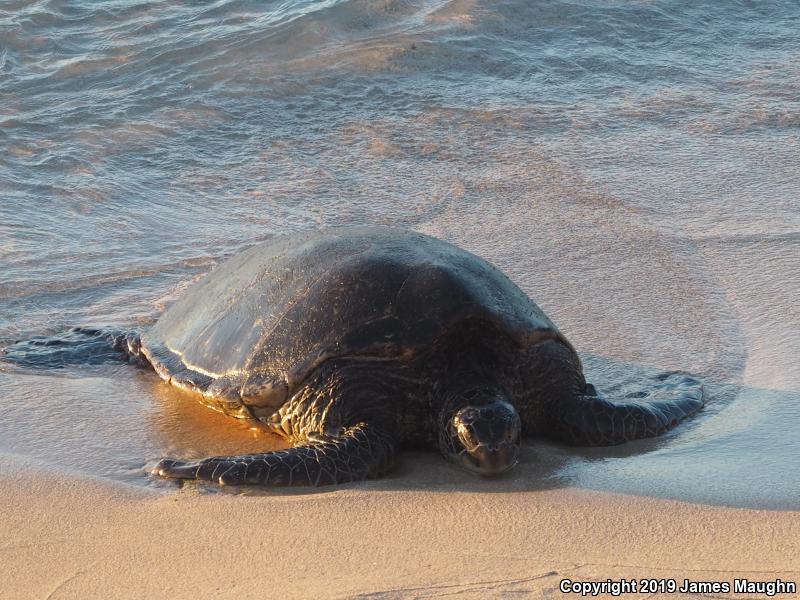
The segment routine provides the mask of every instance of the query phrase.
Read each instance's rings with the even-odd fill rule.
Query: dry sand
[[[0,457],[0,551],[0,598],[112,598],[334,598],[360,596],[395,598],[434,597],[483,598],[501,597],[570,598],[557,589],[563,577],[581,581],[639,577],[732,581],[736,577],[800,581],[800,512],[724,508],[566,488],[537,489],[530,471],[510,481],[462,479],[434,457],[414,453],[396,475],[385,480],[308,492],[218,492],[191,485],[142,488],[57,472],[25,459]],[[744,595],[712,594],[703,597],[732,598]],[[657,597],[700,597],[675,594]]]

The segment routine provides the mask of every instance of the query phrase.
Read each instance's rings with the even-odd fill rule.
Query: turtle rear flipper
[[[677,425],[682,419],[697,412],[704,405],[702,384],[697,380],[682,373],[671,373],[658,377],[659,382],[650,390],[627,394],[618,400],[609,400],[601,396],[591,384],[587,384],[583,394],[576,395],[573,399],[558,407],[553,430],[554,437],[576,445],[598,446],[615,445],[638,439],[657,436]]]
[[[311,436],[307,442],[282,451],[237,456],[208,458],[198,461],[186,462],[164,459],[153,469],[153,473],[162,477],[211,481],[224,485],[245,485],[312,486],[335,484],[380,477],[390,470],[394,463],[395,443],[392,437],[364,423],[345,429],[337,436]]]
[[[73,367],[89,367],[126,361],[142,366],[148,365],[139,352],[139,337],[136,331],[122,331],[111,328],[74,327],[48,336],[38,336],[16,342],[0,349],[0,362],[6,362],[23,368],[40,369],[63,369]]]

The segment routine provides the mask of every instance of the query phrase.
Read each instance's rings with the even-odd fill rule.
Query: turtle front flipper
[[[197,461],[186,462],[164,459],[153,469],[153,473],[162,477],[211,481],[224,485],[313,486],[335,484],[380,477],[393,468],[395,455],[395,442],[393,437],[366,424],[362,423],[345,429],[338,436],[312,435],[307,442],[285,450],[266,453],[224,457],[212,457]]]
[[[696,379],[680,373],[670,373],[658,377],[658,383],[650,390],[630,393],[617,400],[609,400],[601,396],[591,384],[587,384],[583,394],[579,394],[557,407],[554,417],[553,436],[564,441],[578,445],[595,446],[614,445],[637,439],[657,436],[672,428],[684,418],[697,412],[704,405],[702,384]]]

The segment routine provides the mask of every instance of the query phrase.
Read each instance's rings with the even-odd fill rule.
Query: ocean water
[[[723,505],[800,508],[800,117],[800,5],[789,0],[771,2],[660,0],[378,0],[163,2],[64,0],[5,0],[0,12],[0,347],[80,327],[145,328],[190,284],[231,254],[274,235],[347,224],[388,224],[408,227],[452,241],[498,265],[540,305],[581,352],[589,378],[612,397],[616,384],[654,372],[681,368],[704,379],[707,408],[668,435],[615,448],[585,450],[534,439],[513,474],[492,484],[499,488],[570,486]],[[143,467],[159,457],[254,451],[275,446],[273,440],[203,408],[147,371],[107,362],[53,369],[0,364],[0,453],[34,459],[53,468],[143,485],[161,485]],[[403,473],[412,478],[429,464],[412,453],[404,462]],[[471,486],[466,475],[453,475],[453,486]]]

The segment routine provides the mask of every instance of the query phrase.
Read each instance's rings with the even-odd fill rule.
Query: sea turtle
[[[578,445],[609,445],[660,434],[703,406],[702,384],[679,372],[665,375],[647,392],[615,401],[604,398],[585,380],[577,353],[552,322],[508,277],[484,260],[447,242],[412,231],[379,227],[360,227],[280,237],[252,247],[223,263],[188,290],[141,338],[129,338],[128,352],[145,359],[166,382],[197,393],[202,403],[229,416],[247,419],[290,440],[289,450],[188,461],[162,459],[152,472],[163,477],[206,480],[226,484],[317,485],[380,477],[392,468],[399,445],[438,448],[448,459],[482,475],[506,472],[517,462],[521,436],[547,436]]]

